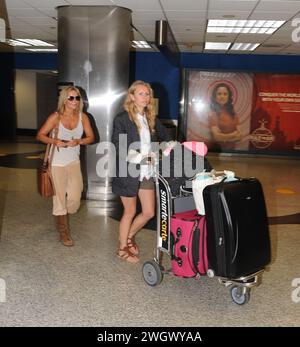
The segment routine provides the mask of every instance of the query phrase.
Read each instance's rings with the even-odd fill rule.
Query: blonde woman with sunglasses
[[[53,198],[53,214],[55,218],[57,230],[59,232],[60,240],[64,246],[73,246],[73,241],[71,237],[68,222],[68,214],[72,214],[76,213],[80,206],[81,195],[83,188],[83,182],[80,164],[80,145],[87,145],[94,142],[94,134],[88,116],[82,112],[83,106],[83,101],[79,89],[72,86],[68,86],[61,90],[59,97],[57,111],[49,115],[49,116],[38,132],[36,139],[46,144],[51,143],[54,147],[54,152],[51,164],[51,174],[54,185],[55,195]],[[57,135],[53,136],[53,131]]]

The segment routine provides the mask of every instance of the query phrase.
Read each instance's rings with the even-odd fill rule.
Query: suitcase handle
[[[232,220],[228,206],[227,202],[224,196],[224,194],[220,194],[220,195],[224,209],[225,214],[227,222],[228,228],[229,228],[229,232],[231,235],[230,239],[232,240],[233,248],[232,246],[233,253],[231,261],[231,263],[233,263],[235,259],[237,254],[238,244],[238,228],[236,228],[236,236],[233,229]]]
[[[176,243],[180,240],[180,237],[178,237],[178,229],[176,235],[177,236],[176,239],[174,237],[172,233],[170,233],[170,240],[171,260],[175,260],[178,261],[176,260],[181,259],[175,256],[175,247]]]

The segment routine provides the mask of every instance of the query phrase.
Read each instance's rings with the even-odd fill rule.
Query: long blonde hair
[[[83,102],[81,94],[78,88],[77,88],[73,86],[66,86],[68,87],[64,87],[60,92],[59,97],[57,110],[59,114],[63,114],[65,110],[65,103],[68,97],[69,92],[74,91],[81,97],[79,102],[78,105],[77,112],[80,113],[82,112],[83,108]]]
[[[144,86],[148,88],[150,96],[150,100],[149,104],[145,107],[145,113],[148,123],[149,128],[152,133],[155,131],[155,127],[156,111],[155,107],[154,94],[150,84],[140,80],[136,80],[138,81],[133,82],[131,86],[129,87],[126,98],[124,104],[124,109],[128,112],[130,120],[134,122],[140,132],[141,127],[137,117],[138,111],[138,110],[133,101],[130,95],[133,95],[135,91],[138,86]]]

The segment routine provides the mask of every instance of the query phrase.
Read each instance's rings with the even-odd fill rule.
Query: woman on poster
[[[214,88],[211,96],[211,100],[209,116],[209,123],[213,139],[220,144],[222,148],[233,148],[235,145],[235,143],[241,140],[241,134],[239,121],[239,117],[234,110],[232,94],[233,94],[228,84],[224,83],[218,83]]]

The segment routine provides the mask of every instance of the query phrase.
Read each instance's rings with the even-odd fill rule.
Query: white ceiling
[[[11,38],[33,38],[43,40],[57,44],[57,14],[55,7],[65,5],[116,5],[132,9],[132,22],[138,33],[134,32],[135,39],[140,40],[144,39],[153,44],[155,37],[155,21],[160,20],[168,20],[181,52],[204,52],[204,41],[217,42],[244,42],[262,43],[252,54],[287,54],[300,55],[300,42],[294,42],[300,38],[300,0],[5,0],[0,0],[6,4],[8,18]],[[285,24],[271,35],[263,34],[206,34],[207,19],[250,19],[273,20],[286,20]],[[295,31],[297,27],[292,26],[292,20],[299,17],[299,34]],[[9,50],[8,45],[1,43],[0,47],[1,51]],[[234,54],[244,53],[237,51],[227,51]],[[292,34],[294,30],[294,41]],[[18,51],[23,50],[18,47]]]

